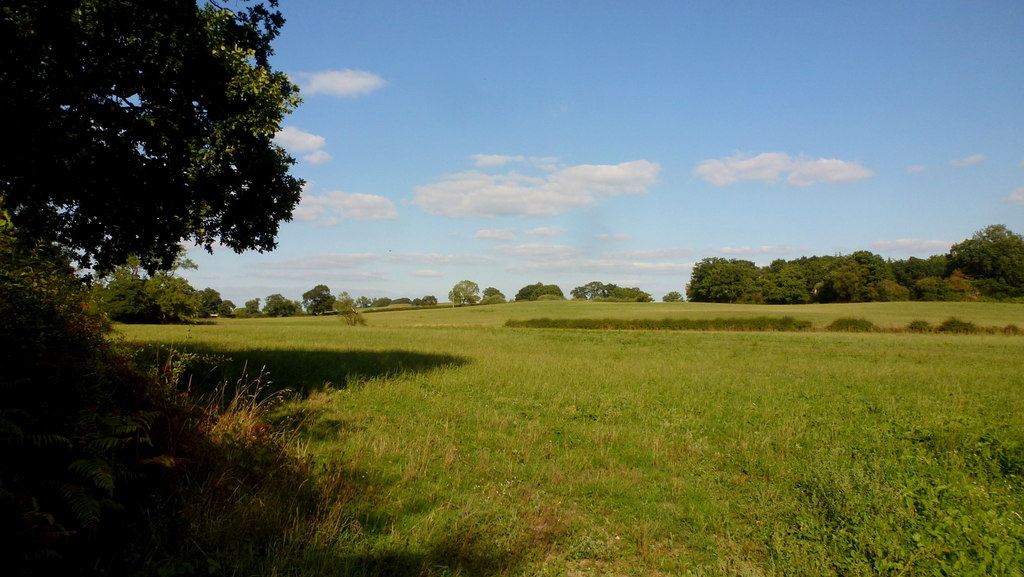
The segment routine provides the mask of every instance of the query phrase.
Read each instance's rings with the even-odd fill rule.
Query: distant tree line
[[[766,266],[758,267],[752,261],[714,257],[704,258],[694,268],[685,292],[688,300],[698,302],[788,304],[919,300],[923,301],[1004,300],[1024,298],[1024,238],[1001,225],[993,225],[976,232],[973,237],[952,246],[948,254],[902,260],[889,260],[868,251],[858,251],[848,255],[802,257],[790,261],[779,259]]]
[[[893,261],[864,250],[845,255],[813,256],[789,260],[777,259],[765,267],[748,260],[707,257],[696,264],[685,290],[685,299],[695,302],[785,304],[896,301],[1024,300],[1024,238],[1001,225],[991,225],[952,247],[947,254]],[[176,271],[196,267],[180,253],[171,270],[148,274],[135,258],[94,282],[91,301],[114,321],[133,323],[186,323],[198,318],[313,315],[339,314],[353,324],[361,324],[359,312],[396,306],[432,307],[440,304],[433,294],[419,298],[351,297],[346,291],[335,296],[327,285],[319,284],[303,294],[300,302],[279,294],[248,300],[240,308],[211,288],[196,290]],[[636,287],[625,287],[594,280],[569,291],[574,300],[622,302],[653,302],[652,295]],[[487,305],[508,302],[504,294],[494,286],[482,289],[470,279],[457,282],[447,296],[452,306]],[[564,300],[566,296],[558,285],[539,282],[521,287],[513,301]],[[664,302],[683,301],[683,295],[674,290],[661,297]]]

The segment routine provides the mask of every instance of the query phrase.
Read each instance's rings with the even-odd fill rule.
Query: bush
[[[847,317],[836,319],[829,324],[827,328],[829,331],[842,332],[870,332],[876,329],[875,325],[871,321],[861,318],[853,318]]]
[[[973,334],[979,332],[978,328],[974,323],[967,321],[963,321],[954,317],[943,322],[938,328],[938,332],[957,334]]]
[[[907,330],[911,332],[924,333],[928,333],[934,330],[933,326],[927,321],[923,320],[915,320],[908,324]]]

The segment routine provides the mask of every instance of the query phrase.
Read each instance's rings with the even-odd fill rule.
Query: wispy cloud
[[[561,245],[529,244],[523,244],[514,246],[502,246],[494,247],[491,251],[502,255],[522,259],[535,260],[551,260],[571,258],[580,255],[582,251],[573,247]]]
[[[914,253],[944,253],[954,244],[952,241],[938,240],[906,239],[898,239],[894,240],[882,240],[871,243],[872,250],[880,252],[905,254]]]
[[[380,258],[376,255],[364,253],[356,254],[333,254],[323,254],[259,265],[263,268],[278,270],[282,269],[313,270],[348,268],[353,268],[373,261]]]
[[[926,172],[928,169],[928,167],[924,165],[912,165],[907,168],[907,172],[911,174],[920,174]]]
[[[1003,199],[1014,204],[1019,204],[1024,205],[1024,187],[1019,187],[1012,192],[1006,197]]]
[[[335,282],[358,283],[386,281],[389,277],[383,271],[349,272],[341,271],[336,269],[310,270],[303,271],[279,270],[265,268],[253,273],[256,277],[280,280],[297,281],[305,281],[310,283]]]
[[[692,270],[692,263],[631,261],[607,258],[608,259],[566,259],[527,261],[509,266],[507,270],[518,271],[546,271],[567,274],[571,273],[577,276],[606,277],[613,275],[626,275],[640,273],[658,275],[677,275],[682,276]]]
[[[274,140],[283,147],[296,152],[310,152],[321,148],[326,145],[326,139],[322,136],[305,131],[293,126],[285,126],[275,135]]]
[[[622,251],[611,253],[608,256],[613,258],[631,260],[644,261],[653,261],[667,259],[671,259],[690,258],[698,252],[694,249],[682,248],[666,248],[668,249],[646,250]]]
[[[313,73],[299,73],[294,75],[303,94],[324,94],[352,98],[374,92],[385,85],[386,81],[375,73],[360,70],[344,69],[342,70],[330,70]]]
[[[418,270],[412,273],[413,276],[423,278],[432,278],[443,277],[444,273],[439,271],[431,270]]]
[[[730,255],[772,255],[791,254],[796,250],[791,247],[787,246],[766,245],[755,247],[746,245],[737,247],[724,247],[718,250],[719,254]]]
[[[793,158],[784,152],[762,153],[753,157],[742,154],[719,159],[709,159],[699,164],[693,171],[693,175],[705,180],[715,186],[723,186],[743,180],[752,180],[772,184],[778,182],[784,174],[788,174],[787,181],[793,186],[808,186],[821,183],[838,184],[859,180],[873,176],[873,172],[854,162],[837,159],[825,159]]]
[[[515,163],[538,167],[548,170],[557,170],[558,159],[554,157],[531,157],[519,155],[474,154],[471,157],[477,167],[484,168],[502,166]]]
[[[317,165],[323,164],[329,161],[333,158],[330,154],[325,151],[321,150],[317,150],[307,155],[303,155],[303,159],[312,164]]]
[[[981,154],[975,154],[964,158],[951,160],[949,164],[956,167],[965,167],[975,165],[985,160],[987,158]]]
[[[514,229],[481,229],[474,234],[475,238],[485,240],[503,242],[511,242],[517,239]]]
[[[543,176],[529,176],[514,172],[491,174],[475,171],[449,175],[441,182],[417,187],[412,202],[431,214],[454,217],[490,217],[510,215],[531,216],[551,216],[594,203],[601,197],[642,194],[656,181],[660,168],[659,164],[644,160],[638,160],[614,165],[581,165],[562,168]]]
[[[341,191],[330,191],[322,195],[304,195],[293,213],[293,218],[300,222],[310,222],[319,226],[330,226],[345,220],[367,221],[376,220],[393,220],[398,218],[398,213],[393,203],[388,199],[381,196],[358,193],[349,193]]]
[[[628,240],[632,238],[631,235],[622,233],[614,234],[603,233],[594,235],[594,238],[598,240],[613,241]]]
[[[443,255],[435,253],[395,253],[387,255],[386,260],[391,263],[398,264],[427,265],[483,265],[495,262],[495,258],[481,255],[458,254],[452,255]]]
[[[560,227],[539,227],[522,231],[524,235],[534,237],[547,237],[547,238],[559,236],[565,232],[565,229]]]

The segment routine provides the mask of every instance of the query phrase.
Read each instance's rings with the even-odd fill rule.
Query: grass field
[[[335,494],[332,509],[302,528],[306,548],[279,561],[278,574],[332,575],[1021,575],[1024,551],[1024,336],[893,333],[596,331],[503,328],[508,318],[631,318],[790,315],[821,327],[840,317],[865,317],[881,327],[899,327],[917,319],[937,324],[953,316],[983,326],[1024,325],[1024,305],[899,303],[789,307],[681,304],[617,304],[542,302],[466,308],[399,311],[367,315],[369,327],[349,327],[334,317],[242,320],[192,326],[121,326],[133,340],[231,356],[224,379],[237,374],[244,359],[252,373],[265,365],[275,386],[301,391],[304,395],[279,408],[273,418],[298,426],[311,456],[334,466],[323,480]]]

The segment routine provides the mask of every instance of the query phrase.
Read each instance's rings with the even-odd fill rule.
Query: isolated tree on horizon
[[[683,297],[681,293],[677,291],[670,291],[663,296],[662,299],[663,302],[683,302]]]
[[[321,315],[331,311],[336,299],[331,293],[330,289],[326,285],[320,284],[306,292],[302,296],[302,304],[307,313],[314,315]]]
[[[480,297],[480,289],[478,284],[469,280],[463,280],[454,285],[448,296],[450,301],[453,305],[472,305],[479,301]]]

